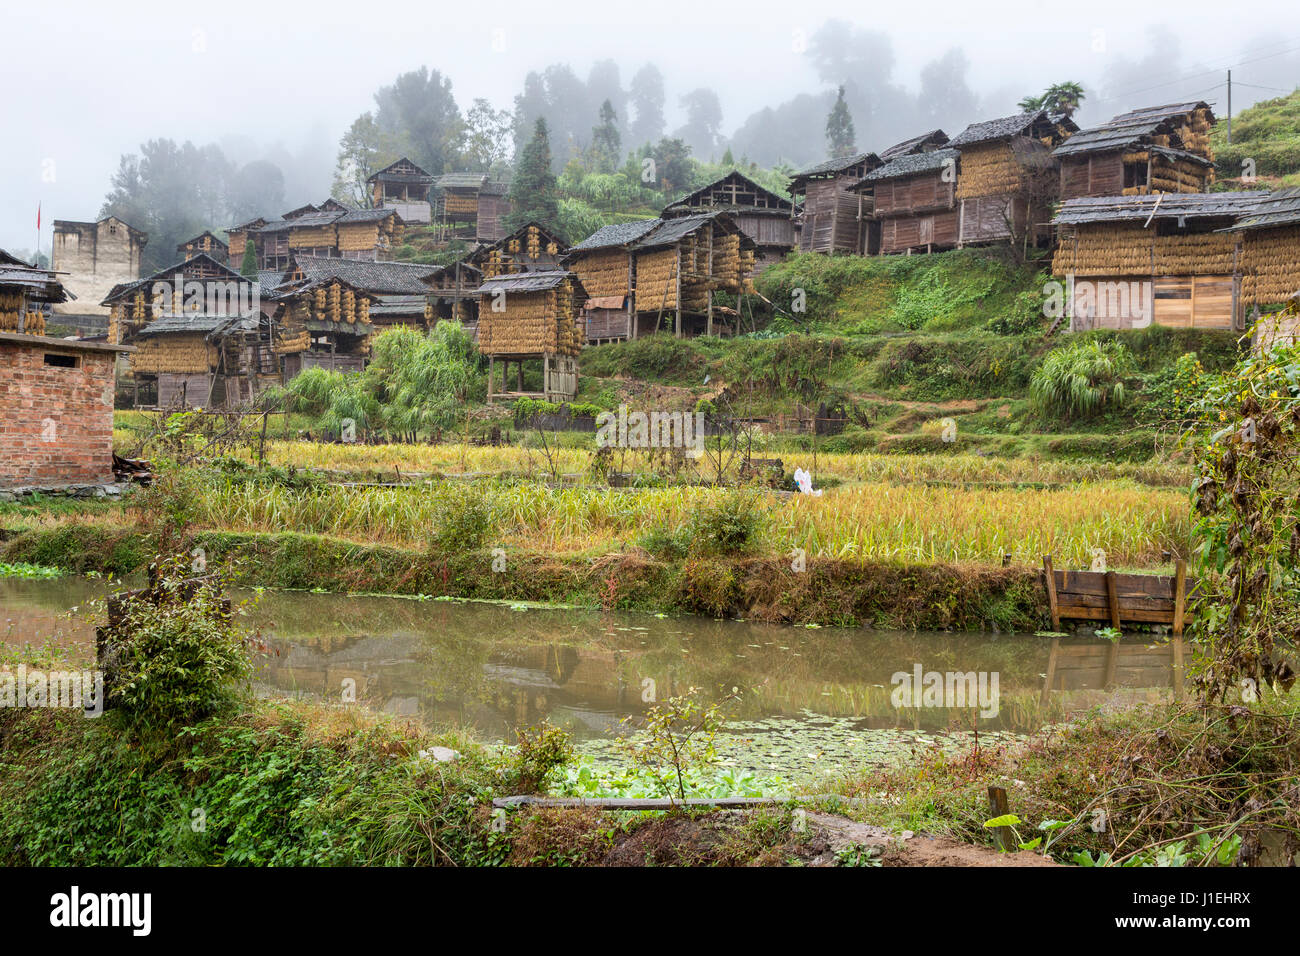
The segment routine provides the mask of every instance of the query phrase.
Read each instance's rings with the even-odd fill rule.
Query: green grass
[[[1260,102],[1238,113],[1232,120],[1233,143],[1227,143],[1227,124],[1221,119],[1211,133],[1218,179],[1237,180],[1243,174],[1243,162],[1248,159],[1254,161],[1256,174],[1262,177],[1278,177],[1284,180],[1280,185],[1292,185],[1300,174],[1300,89],[1289,94]],[[1227,188],[1242,188],[1239,182],[1225,184]]]

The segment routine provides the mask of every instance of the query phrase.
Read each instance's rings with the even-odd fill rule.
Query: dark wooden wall
[[[955,182],[943,182],[941,170],[925,174],[880,182],[874,188],[874,208],[877,216],[882,218],[955,208]]]
[[[1061,199],[1100,196],[1116,196],[1122,194],[1124,179],[1121,152],[1113,152],[1061,157]]]
[[[924,251],[930,247],[950,247],[956,245],[958,232],[958,214],[955,209],[938,212],[926,213],[884,219],[881,223],[880,254],[903,253],[909,249]]]
[[[841,252],[856,253],[859,245],[859,223],[858,219],[859,195],[850,189],[860,178],[856,175],[840,175],[836,178],[810,181],[807,185],[799,247],[802,251]]]

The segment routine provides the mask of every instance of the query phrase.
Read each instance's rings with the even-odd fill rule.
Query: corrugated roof
[[[960,155],[956,149],[944,148],[927,152],[900,156],[868,174],[858,184],[916,175],[943,168],[949,160],[955,162]]]
[[[1197,101],[1135,110],[1115,116],[1105,124],[1078,132],[1055,149],[1054,155],[1063,156],[1091,152],[1115,151],[1136,144],[1153,135],[1168,121],[1181,118],[1199,108],[1208,107],[1204,101]]]
[[[1300,187],[1292,187],[1274,192],[1266,192],[1257,194],[1260,198],[1253,209],[1243,214],[1229,230],[1250,230],[1295,225],[1300,224]]]
[[[1236,217],[1248,214],[1255,210],[1268,193],[1237,191],[1216,193],[1173,193],[1139,196],[1117,196],[1089,197],[1066,200],[1060,207],[1054,221],[1057,225],[1073,225],[1089,223],[1147,219],[1153,216],[1157,218],[1201,218]]]
[[[659,217],[626,223],[613,224],[602,227],[586,239],[570,248],[568,255],[579,252],[628,245],[640,239],[663,222]]]
[[[543,291],[555,288],[568,278],[572,278],[573,274],[567,271],[548,271],[502,275],[485,279],[478,289],[480,294],[493,294],[497,292],[515,293]]]
[[[303,256],[294,256],[293,262],[301,268],[307,279],[314,280],[337,277],[363,291],[379,294],[425,294],[429,289],[420,279],[434,270],[429,264],[386,262]]]

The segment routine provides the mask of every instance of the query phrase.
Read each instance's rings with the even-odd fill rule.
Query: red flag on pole
[[[38,200],[38,211],[36,223],[38,231],[38,233],[40,228],[41,212],[41,204]]]

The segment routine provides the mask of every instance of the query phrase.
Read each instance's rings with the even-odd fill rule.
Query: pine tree
[[[250,239],[246,241],[244,254],[240,271],[241,275],[248,278],[256,279],[258,274],[258,266],[254,242]]]
[[[605,99],[599,112],[600,124],[592,129],[592,143],[593,165],[596,171],[602,173],[611,173],[615,171],[621,154],[621,138],[617,125],[617,116],[609,99]]]
[[[836,102],[828,116],[826,127],[826,133],[829,150],[832,157],[841,158],[853,155],[856,151],[854,124],[845,99],[845,88],[840,85]]]
[[[511,185],[510,196],[512,210],[506,225],[512,230],[531,221],[535,221],[548,228],[558,230],[558,211],[557,182],[553,171],[548,129],[545,119],[539,118],[536,122],[533,135],[521,153]]]

